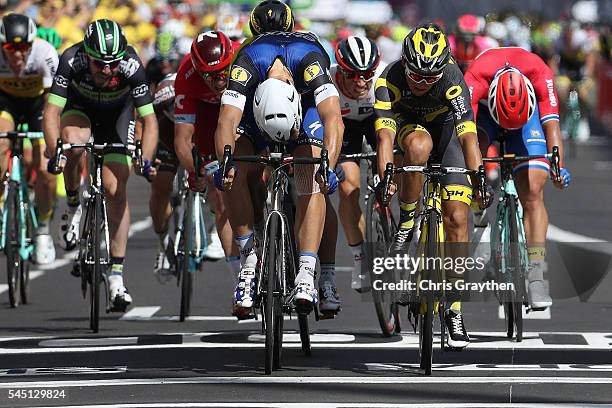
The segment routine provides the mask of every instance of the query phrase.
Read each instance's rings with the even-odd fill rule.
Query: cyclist
[[[331,65],[331,76],[339,92],[341,111],[345,128],[345,135],[342,145],[341,154],[348,154],[361,153],[364,136],[369,145],[375,149],[376,145],[374,104],[375,100],[373,82],[375,78],[379,77],[388,64],[381,61],[381,55],[375,42],[365,37],[352,36],[337,43],[335,51],[336,65]],[[340,163],[346,179],[339,185],[339,215],[350,247],[354,258],[354,265],[351,287],[358,291],[362,291],[362,263],[365,258],[364,245],[364,237],[365,223],[359,203],[361,178],[358,160]]]
[[[270,139],[288,141],[290,133],[295,156],[318,156],[323,146],[329,151],[330,168],[334,169],[339,152],[343,129],[337,92],[329,76],[329,58],[315,36],[309,33],[267,31],[274,20],[285,31],[291,30],[293,25],[290,9],[278,1],[267,0],[254,8],[250,22],[252,32],[257,36],[239,51],[231,69],[228,88],[223,94],[218,124],[215,134],[215,144],[218,157],[223,154],[224,145],[230,145],[235,154],[253,154],[266,148]],[[296,234],[299,256],[299,272],[295,281],[296,287],[294,302],[306,310],[317,304],[318,294],[314,284],[314,276],[324,225],[321,221],[327,219],[325,193],[333,192],[337,186],[337,178],[333,169],[329,173],[329,185],[324,185],[320,176],[315,180],[316,166],[296,166],[294,175],[297,194]],[[254,204],[260,192],[251,181],[261,177],[261,166],[246,166],[242,163],[238,163],[222,181],[221,168],[215,175],[218,188],[224,189],[230,220],[241,254],[240,280],[236,289],[234,314],[240,317],[251,317],[255,291],[255,269],[257,258],[253,243]],[[284,128],[278,130],[280,137],[267,126],[256,127],[252,104],[280,103],[277,114],[289,115],[298,95],[283,85],[282,81],[291,83],[302,95],[301,107],[304,119],[299,135]],[[321,279],[329,284],[323,294],[332,298],[324,311],[338,310],[340,305],[335,292],[334,269],[321,267]],[[268,85],[261,88],[261,99],[254,99],[255,89],[267,80]],[[268,11],[275,19],[267,19]],[[240,137],[234,141],[237,129]]]
[[[157,33],[155,44],[155,55],[150,59],[145,68],[146,73],[149,80],[152,93],[153,95],[155,92],[155,86],[169,74],[175,73],[181,60],[181,57],[178,52],[176,39],[172,33],[167,31]]]
[[[112,20],[102,19],[89,23],[84,40],[63,52],[44,113],[44,127],[48,158],[54,155],[58,137],[68,143],[85,143],[90,139],[92,132],[96,143],[127,143],[134,141],[135,109],[144,126],[142,138],[144,166],[141,173],[148,178],[155,177],[155,170],[151,162],[157,144],[158,128],[144,68],[133,47],[129,46],[120,26]],[[123,266],[127,242],[130,216],[127,199],[127,183],[130,171],[131,158],[126,149],[122,149],[106,155],[103,169],[104,183],[107,205],[111,263],[109,281],[109,296],[113,311],[123,311],[133,301],[123,282]],[[79,196],[83,150],[71,150],[66,153],[65,180],[68,206],[61,223],[60,240],[67,249],[73,248],[77,242],[79,234],[79,224],[82,211]],[[54,157],[52,164],[64,165],[64,160]]]
[[[404,165],[425,165],[431,156],[433,161],[443,165],[477,169],[482,162],[476,135],[476,127],[469,101],[469,94],[460,69],[453,61],[447,37],[438,26],[432,23],[425,23],[414,28],[404,40],[401,59],[389,65],[375,84],[375,111],[377,116],[375,126],[378,143],[378,170],[381,178],[387,163],[393,163],[393,147],[395,142],[403,152]],[[467,218],[472,196],[472,184],[466,175],[447,175],[442,178],[442,208],[446,242],[468,242]],[[400,213],[399,228],[394,238],[392,250],[406,252],[411,239],[417,203],[423,184],[423,176],[417,173],[407,173],[400,176]],[[460,293],[452,290],[448,295],[450,306],[444,313],[448,334],[447,343],[454,348],[464,347],[470,342],[460,309]],[[446,271],[450,281],[463,280],[462,276],[452,271]],[[391,194],[395,192],[394,184],[390,190]]]
[[[194,175],[195,171],[191,150],[194,143],[201,155],[214,154],[214,125],[219,115],[221,95],[227,87],[229,66],[240,43],[231,41],[226,35],[219,31],[209,31],[198,34],[192,44],[190,54],[183,59],[179,67],[174,85],[176,92],[174,107],[175,116],[174,137],[174,148],[181,165],[190,172],[189,184],[192,189],[202,191],[209,182],[205,176],[196,182]],[[227,213],[222,194],[216,188],[209,188],[208,197],[214,209],[216,217],[216,228],[219,232],[227,263],[233,277],[237,279],[240,268],[240,260],[237,247],[233,245],[231,227],[227,218]],[[167,187],[171,189],[171,183]]]
[[[470,14],[460,15],[457,21],[455,34],[447,36],[451,47],[453,57],[461,69],[464,72],[474,59],[482,52],[487,49],[497,47],[498,45],[497,41],[492,38],[482,34],[484,26],[484,21],[477,16]]]
[[[62,41],[61,37],[55,29],[50,27],[39,27],[37,30],[37,37],[43,39],[49,43],[57,50],[60,48]]]
[[[2,48],[0,55],[0,132],[13,131],[19,123],[28,124],[28,131],[42,131],[42,122],[43,108],[58,65],[58,54],[48,42],[36,38],[36,26],[32,18],[19,14],[9,14],[0,20],[0,44]],[[47,161],[42,154],[41,144],[36,141],[33,145],[33,167],[37,172],[35,191],[39,226],[35,234],[35,245],[34,260],[41,264],[47,264],[55,260],[55,250],[53,240],[49,232],[49,224],[52,218],[56,187],[56,177],[46,171]],[[0,169],[3,178],[8,166],[7,151],[10,145],[9,139],[0,139]],[[5,185],[0,182],[0,197]]]
[[[477,119],[481,149],[485,150],[500,134],[503,129],[509,130],[507,146],[509,153],[515,153],[519,155],[532,155],[545,154],[556,145],[560,147],[560,155],[563,160],[563,150],[559,124],[558,101],[553,79],[553,73],[540,57],[521,48],[510,47],[488,50],[478,57],[466,72],[465,79],[471,91],[471,103],[475,116],[478,112],[479,101],[486,100],[489,109],[481,109]],[[550,166],[546,160],[534,160],[517,165],[514,169],[517,189],[522,206],[529,260],[528,285],[528,302],[533,309],[541,309],[553,305],[548,290],[543,280],[545,252],[545,242],[548,225],[548,216],[544,203],[544,196],[543,192]],[[554,184],[559,188],[567,187],[571,180],[570,174],[561,161],[561,181]]]

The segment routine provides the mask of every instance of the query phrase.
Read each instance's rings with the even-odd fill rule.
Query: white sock
[[[321,274],[319,280],[319,287],[321,287],[323,283],[327,282],[331,282],[333,285],[335,281],[335,263],[321,263],[321,270],[320,268]]]
[[[316,266],[318,259],[317,254],[311,253],[300,253],[299,258],[299,272],[295,279],[295,285],[301,280],[307,280],[314,283],[315,274]]]
[[[109,289],[112,290],[123,286],[124,285],[123,280],[123,276],[118,274],[112,274],[108,277],[109,285]]]
[[[240,237],[236,237],[235,240],[236,245],[239,247],[240,253],[240,262],[243,267],[250,267],[255,268],[257,261],[257,256],[254,247],[254,234],[252,231],[250,234]]]
[[[238,282],[238,278],[240,271],[240,256],[226,256],[225,260],[230,271],[235,286]]]

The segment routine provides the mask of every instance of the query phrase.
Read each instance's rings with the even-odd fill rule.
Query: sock
[[[238,281],[238,276],[240,272],[240,256],[226,256],[225,259],[235,285],[237,285]]]
[[[414,225],[414,219],[417,205],[417,201],[412,202],[410,203],[406,203],[400,200],[400,229],[412,229]]]
[[[112,288],[123,286],[123,267],[124,257],[111,257],[110,259],[111,265],[109,279],[109,286]]]
[[[314,253],[305,252],[299,254],[299,272],[295,279],[296,284],[301,280],[308,280],[314,282],[315,276],[316,265],[318,260],[318,255]]]
[[[450,309],[456,312],[461,312],[461,294],[457,289],[453,289],[447,293],[447,297],[450,304],[449,310]],[[463,279],[449,278],[448,281],[452,282],[453,288],[456,288],[456,281],[463,281]]]
[[[52,217],[53,213],[53,208],[46,213],[42,213],[38,215],[38,224],[37,233],[40,234],[44,234],[48,235],[49,233],[49,223]]]
[[[66,190],[66,195],[68,207],[76,207],[80,204],[79,189],[75,190]]]
[[[160,249],[164,251],[167,247],[169,241],[169,237],[167,233],[167,231],[160,233],[158,233],[158,237],[160,245]]]
[[[250,234],[243,236],[239,237],[235,237],[235,244],[239,247],[240,253],[240,258],[242,267],[250,267],[255,268],[257,261],[257,256],[254,247],[254,234],[252,231]]]
[[[357,289],[361,288],[361,279],[360,275],[362,274],[362,264],[365,259],[365,253],[362,240],[361,243],[354,245],[349,245],[354,259],[354,267],[352,273],[352,277],[351,286],[353,289]]]
[[[335,281],[335,263],[321,263],[320,267],[320,271],[319,286],[320,286],[325,282],[330,282],[334,283]]]
[[[529,282],[540,280],[543,280],[544,267],[543,265],[545,257],[545,247],[528,247],[528,258],[530,266],[535,264],[535,267],[530,267],[528,273],[528,278]]]

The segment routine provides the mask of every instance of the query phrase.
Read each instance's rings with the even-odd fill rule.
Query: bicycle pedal
[[[75,277],[80,277],[81,275],[80,265],[76,264],[74,264],[72,270],[71,268],[70,274]]]
[[[307,315],[311,313],[313,309],[313,306],[311,302],[305,301],[298,301],[295,305],[295,309],[298,314],[305,314]]]
[[[319,319],[322,320],[330,320],[335,318],[339,311],[335,312],[325,311],[319,311]]]

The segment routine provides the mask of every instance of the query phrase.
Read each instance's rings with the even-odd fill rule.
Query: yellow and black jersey
[[[389,129],[397,133],[398,120],[425,124],[438,124],[454,120],[457,135],[460,136],[468,132],[476,132],[473,112],[471,108],[469,91],[459,67],[452,62],[445,67],[441,79],[436,82],[428,92],[420,96],[414,95],[409,89],[402,61],[398,60],[388,66],[375,83],[375,102],[374,109],[377,117],[375,127],[377,131],[383,128]]]

